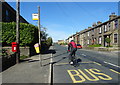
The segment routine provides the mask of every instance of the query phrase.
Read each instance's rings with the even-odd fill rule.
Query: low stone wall
[[[108,47],[110,48],[102,47],[83,47],[83,49],[91,50],[100,51],[120,51],[120,47]]]
[[[26,56],[30,56],[30,47],[20,47],[20,56],[25,55]],[[6,49],[10,51],[11,53],[12,51],[12,47],[3,47],[1,48]]]
[[[7,49],[7,54],[9,54],[1,57],[0,56],[0,61],[2,61],[2,69],[0,69],[0,71],[3,71],[16,64],[16,56],[14,52],[12,52],[12,47],[2,47],[2,49]],[[28,57],[35,55],[36,55],[36,53],[34,47],[20,47],[20,56],[25,55],[26,56],[30,56]]]

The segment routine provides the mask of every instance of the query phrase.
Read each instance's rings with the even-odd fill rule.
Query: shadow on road
[[[61,57],[63,58],[57,61],[53,62],[43,65],[44,66],[48,66],[46,65],[52,64],[52,65],[61,61],[67,58],[68,57]]]
[[[64,53],[62,53],[58,55],[51,57],[43,59],[41,60],[47,60],[53,58],[58,57],[64,54],[66,54],[66,52]]]
[[[63,58],[57,61],[53,62],[43,65],[44,66],[46,66],[52,64],[53,65],[60,62],[61,61],[69,57],[61,57]],[[72,66],[77,67],[81,64],[80,63],[78,63],[83,61],[79,58],[80,59],[76,59],[77,63],[76,63]],[[69,63],[68,62],[68,64],[69,64]],[[62,65],[63,65],[63,64],[62,63]]]
[[[54,54],[57,52],[54,50],[47,50],[41,53],[42,54],[52,54],[50,53]]]

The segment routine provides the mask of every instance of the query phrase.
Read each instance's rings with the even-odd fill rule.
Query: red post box
[[[17,42],[12,42],[12,52],[18,52],[18,46]]]

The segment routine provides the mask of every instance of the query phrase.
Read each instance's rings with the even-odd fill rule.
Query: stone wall
[[[20,47],[20,56],[25,55],[26,56],[30,56],[30,47]],[[12,47],[3,47],[1,48],[6,49],[10,51],[11,53],[12,51]]]
[[[91,50],[98,51],[120,51],[120,47],[108,47],[110,48],[102,47],[83,47],[83,49]]]

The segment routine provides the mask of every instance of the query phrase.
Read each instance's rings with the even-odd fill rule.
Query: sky
[[[92,26],[92,24],[97,22],[98,21],[104,22],[109,20],[109,15],[114,12],[115,12],[116,15],[118,15],[118,2],[21,2],[20,5],[20,12],[21,16],[27,20],[30,24],[37,25],[37,21],[32,20],[32,14],[34,13],[38,13],[38,6],[40,6],[40,23],[42,26],[47,28],[47,32],[49,36],[53,38],[54,42],[58,41],[59,40],[64,40],[66,39],[73,34],[77,33],[75,32],[80,32],[80,31]],[[16,3],[14,2],[8,2],[15,10],[16,8]]]

